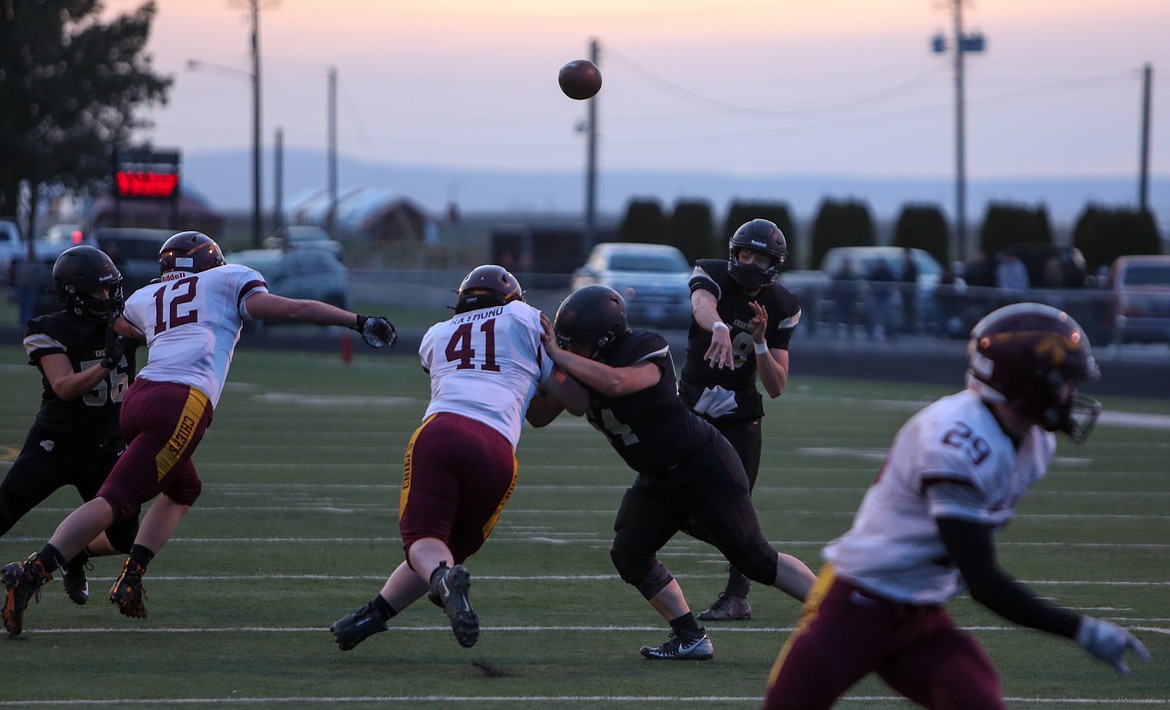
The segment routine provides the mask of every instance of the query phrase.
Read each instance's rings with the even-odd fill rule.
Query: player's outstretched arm
[[[265,292],[252,294],[244,303],[250,317],[259,320],[276,320],[348,327],[359,332],[366,343],[376,348],[392,345],[396,342],[397,334],[392,324],[384,317],[360,315],[323,302],[307,299],[292,299]]]

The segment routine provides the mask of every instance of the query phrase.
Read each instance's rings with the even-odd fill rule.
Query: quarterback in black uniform
[[[122,276],[108,256],[93,246],[77,246],[64,251],[52,267],[55,287],[64,309],[29,320],[23,343],[31,364],[40,370],[44,389],[40,408],[19,455],[0,485],[0,536],[6,533],[18,520],[58,489],[72,484],[86,502],[94,497],[124,448],[118,425],[120,402],[132,382],[135,368],[134,351],[112,331],[112,323],[122,308]],[[77,604],[85,604],[89,597],[85,569],[89,557],[128,551],[138,530],[138,514],[110,527],[63,567],[65,593]]]
[[[776,587],[803,601],[815,577],[799,559],[775,551],[764,537],[749,495],[748,481],[735,450],[713,426],[689,410],[678,395],[668,343],[658,333],[627,328],[624,301],[614,289],[592,284],[569,295],[557,310],[555,326],[543,316],[543,340],[552,360],[585,388],[589,398],[587,420],[606,435],[611,445],[637,474],[633,484],[626,492],[617,514],[611,558],[622,579],[635,587],[671,625],[671,638],[660,647],[642,646],[641,653],[645,658],[703,660],[713,657],[713,645],[691,612],[677,582],[655,554],[681,529],[714,545],[750,578]]]
[[[692,313],[686,357],[679,388],[684,402],[710,422],[727,438],[740,457],[752,490],[757,478],[762,446],[761,419],[764,414],[762,397],[756,386],[757,374],[770,398],[781,396],[787,384],[789,367],[788,344],[801,315],[798,297],[774,280],[787,255],[786,237],[772,221],[756,218],[740,226],[729,240],[727,259],[699,259],[690,280]],[[703,621],[720,621],[752,618],[747,598],[751,581],[731,564],[726,588],[709,608],[697,617]]]

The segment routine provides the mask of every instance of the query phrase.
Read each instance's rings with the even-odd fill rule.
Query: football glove
[[[717,386],[706,388],[695,404],[694,409],[697,413],[716,419],[732,412],[737,408],[734,392]]]
[[[126,343],[126,338],[118,334],[111,324],[106,331],[106,338],[104,354],[99,363],[101,367],[112,370],[116,369],[121,362],[124,354]]]
[[[1127,649],[1134,651],[1144,662],[1150,660],[1150,654],[1141,642],[1128,631],[1109,621],[1101,620],[1088,616],[1082,616],[1075,639],[1076,643],[1097,658],[1110,664],[1121,675],[1129,674],[1129,669],[1122,657]]]
[[[375,348],[380,348],[388,345],[393,346],[397,339],[397,334],[393,325],[385,318],[376,316],[358,315],[353,328],[361,334],[364,341],[369,345]]]

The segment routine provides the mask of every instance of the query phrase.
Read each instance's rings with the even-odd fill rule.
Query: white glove
[[[718,418],[734,411],[737,407],[734,393],[719,386],[715,386],[711,388],[706,388],[696,403],[694,409],[697,413],[705,415],[713,419]]]
[[[1128,649],[1132,650],[1144,661],[1150,660],[1150,654],[1141,642],[1128,631],[1109,621],[1096,619],[1089,616],[1082,616],[1075,639],[1076,643],[1097,658],[1110,664],[1121,675],[1129,674],[1129,669],[1123,659],[1124,652]]]

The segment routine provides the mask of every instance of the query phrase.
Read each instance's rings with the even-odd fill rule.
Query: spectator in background
[[[851,259],[847,257],[842,259],[838,271],[831,276],[830,290],[835,306],[838,329],[843,332],[846,336],[851,337],[853,328],[858,319],[858,304],[864,295],[865,284],[860,274],[855,270]]]
[[[11,262],[9,268],[9,281],[13,287],[17,296],[18,308],[18,326],[26,326],[30,320],[38,315],[38,305],[44,295],[52,291],[52,264],[45,263],[24,253],[16,256]]]
[[[1053,255],[1047,258],[1044,265],[1040,287],[1045,288],[1061,288],[1065,287],[1064,270],[1059,256]]]
[[[948,264],[944,269],[940,277],[939,283],[934,295],[939,331],[947,337],[963,337],[963,321],[960,315],[962,311],[962,300],[967,285],[962,277],[958,276],[954,268]]]
[[[1029,278],[1026,267],[1011,249],[1004,249],[999,256],[999,261],[995,270],[995,284],[998,289],[1009,293],[1012,298],[1021,298],[1030,286]]]
[[[917,285],[919,273],[912,249],[908,247],[903,250],[901,279],[903,283],[902,292],[903,324],[904,333],[912,334],[918,331],[917,316],[917,300],[918,290]]]
[[[882,333],[887,337],[891,338],[895,337],[897,327],[890,311],[891,303],[897,277],[887,261],[879,256],[867,275],[867,279],[870,283],[871,295],[867,327],[870,338],[874,339],[877,335],[877,330],[880,323]]]
[[[995,286],[995,271],[993,265],[985,253],[976,250],[970,257],[963,271],[963,277],[967,285],[976,288],[989,288]]]

